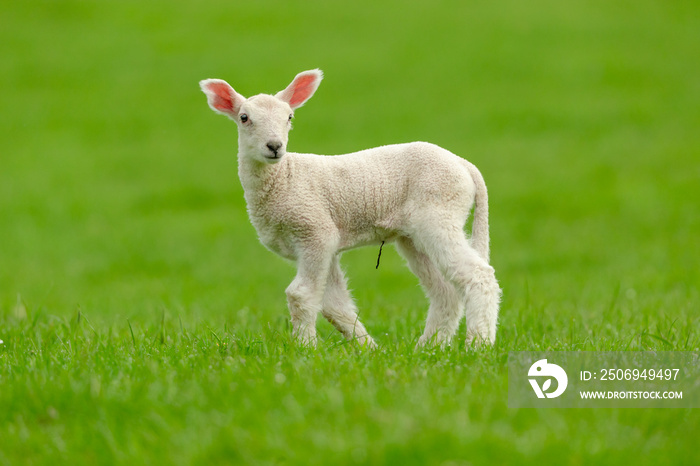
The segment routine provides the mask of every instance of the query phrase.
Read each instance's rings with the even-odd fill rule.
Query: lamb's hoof
[[[366,337],[361,337],[355,338],[355,340],[360,347],[364,349],[374,350],[378,348],[378,346],[374,340],[369,336],[364,336]]]
[[[294,337],[295,343],[300,347],[315,349],[317,345],[317,337],[315,336],[303,335],[299,335]]]
[[[424,335],[420,337],[415,347],[416,351],[435,348],[445,349],[450,346],[450,339],[446,338],[441,338],[439,334],[435,334],[429,337]]]
[[[465,342],[467,351],[483,349],[487,348],[493,345],[494,341],[490,339],[477,334],[468,334]]]

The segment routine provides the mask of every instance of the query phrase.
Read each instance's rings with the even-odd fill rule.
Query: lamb
[[[264,247],[298,264],[296,276],[286,290],[294,338],[304,345],[316,346],[315,320],[319,312],[348,339],[373,348],[376,344],[360,321],[339,260],[343,251],[362,246],[393,242],[419,280],[430,301],[426,325],[417,345],[433,344],[448,345],[458,329],[460,318],[466,314],[468,348],[495,343],[497,321],[501,292],[489,259],[488,199],[484,178],[473,164],[438,146],[423,142],[383,146],[343,155],[327,156],[287,152],[288,137],[294,112],[313,96],[324,76],[319,69],[300,72],[286,89],[274,95],[260,94],[246,99],[223,80],[207,79],[199,82],[212,110],[234,120],[238,127],[238,170],[250,219]],[[466,237],[464,227],[473,206],[474,212],[471,239]]]

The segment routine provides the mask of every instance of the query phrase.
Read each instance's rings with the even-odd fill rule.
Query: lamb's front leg
[[[357,309],[350,293],[347,287],[347,281],[340,266],[339,257],[336,253],[333,258],[329,272],[327,284],[323,300],[323,316],[349,340],[356,340],[361,345],[370,348],[376,348],[376,344],[360,321],[357,313]]]
[[[321,310],[329,271],[335,251],[334,245],[326,241],[307,241],[299,249],[297,275],[286,290],[287,299],[291,318],[294,339],[304,345],[316,346],[316,331],[315,324],[317,315]]]

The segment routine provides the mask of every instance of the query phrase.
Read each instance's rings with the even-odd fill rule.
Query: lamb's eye
[[[240,115],[240,119],[243,123],[247,122],[249,118],[247,114],[244,113]]]
[[[293,117],[293,114],[290,114],[289,117],[289,121],[291,121]]]

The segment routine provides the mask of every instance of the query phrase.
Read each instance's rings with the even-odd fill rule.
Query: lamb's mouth
[[[282,158],[283,154],[264,154],[264,159],[269,163],[277,163]]]

